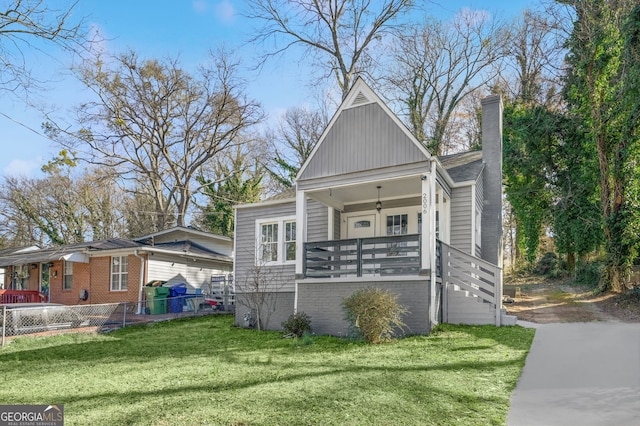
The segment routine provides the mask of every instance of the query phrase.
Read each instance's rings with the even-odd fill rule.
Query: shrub
[[[577,266],[575,276],[574,283],[584,285],[590,287],[597,287],[600,281],[602,272],[603,266],[601,262],[597,262],[587,263],[580,262]]]
[[[294,314],[290,315],[288,319],[281,324],[286,333],[293,335],[298,338],[303,336],[305,334],[309,334],[311,331],[311,319],[305,312],[299,312]]]
[[[346,314],[346,319],[351,323],[352,329],[356,331],[367,341],[375,344],[390,340],[393,336],[396,330],[401,330],[406,326],[402,320],[402,316],[409,312],[406,308],[398,303],[396,295],[387,290],[376,288],[366,288],[357,291],[343,300],[343,304]]]
[[[562,267],[562,263],[560,259],[554,252],[548,252],[538,260],[534,269],[534,273],[546,276],[550,278],[556,278],[560,277],[563,273]]]

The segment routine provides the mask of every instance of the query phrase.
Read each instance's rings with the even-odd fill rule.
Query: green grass
[[[2,404],[64,404],[65,425],[369,425],[505,425],[511,395],[533,338],[533,330],[519,327],[465,326],[441,326],[429,336],[409,337],[389,344],[377,345],[329,337],[313,337],[313,342],[280,338],[283,334],[233,328],[231,316],[211,316],[132,327],[102,335],[72,334],[42,338],[19,338],[0,351],[3,381],[0,391]]]

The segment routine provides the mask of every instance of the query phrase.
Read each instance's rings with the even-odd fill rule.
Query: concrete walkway
[[[640,426],[640,324],[609,322],[539,324],[517,322],[521,325],[535,327],[537,331],[521,377],[511,398],[511,407],[507,421],[508,426],[587,426],[591,425],[614,426]]]

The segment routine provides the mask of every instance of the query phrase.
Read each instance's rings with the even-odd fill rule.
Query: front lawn
[[[373,345],[330,337],[313,337],[312,342],[280,338],[283,334],[233,328],[230,316],[208,316],[126,328],[105,335],[73,334],[41,338],[19,338],[0,351],[3,384],[0,388],[0,401],[4,404],[64,404],[65,425],[474,425],[505,424],[511,395],[521,371],[534,334],[533,330],[519,327],[465,326],[443,326],[429,336],[409,337],[391,344]]]

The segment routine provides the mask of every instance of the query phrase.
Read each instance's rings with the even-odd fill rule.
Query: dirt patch
[[[590,289],[570,286],[567,281],[549,281],[541,278],[534,277],[526,279],[510,280],[505,280],[505,296],[503,305],[507,310],[508,314],[517,316],[521,320],[537,323],[576,322],[610,321],[640,323],[640,292],[633,292],[625,294],[606,293],[602,294],[596,294]]]

